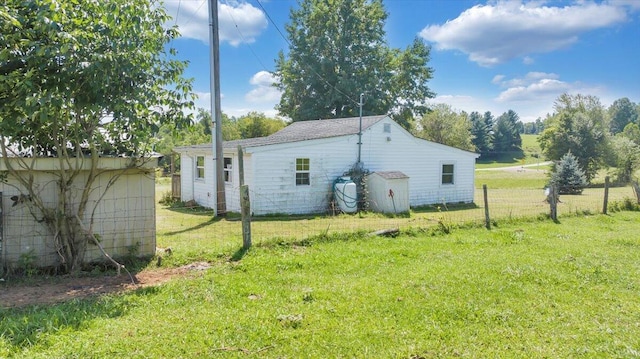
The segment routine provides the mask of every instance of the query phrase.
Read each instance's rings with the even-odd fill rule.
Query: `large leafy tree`
[[[420,119],[419,124],[420,131],[419,136],[431,141],[471,151],[476,150],[472,142],[471,123],[467,118],[467,114],[455,112],[448,104],[437,104],[432,107],[430,112],[426,114]]]
[[[556,101],[554,107],[554,114],[547,119],[545,123],[546,128],[538,138],[542,151],[549,160],[558,160],[570,151],[576,158],[580,166],[584,170],[587,180],[591,181],[602,164],[610,151],[604,114],[604,109],[597,97],[579,94],[575,95],[563,94]]]
[[[615,134],[622,132],[626,126],[630,123],[637,123],[638,115],[637,108],[636,104],[635,104],[625,97],[614,101],[612,105],[608,108],[608,112],[610,119],[610,133]]]
[[[290,45],[288,54],[281,52],[276,62],[276,85],[283,93],[277,108],[281,114],[295,121],[317,119],[357,116],[359,112],[360,94],[364,93],[363,110],[364,114],[393,114],[395,119],[407,128],[411,128],[411,119],[426,112],[425,99],[435,96],[426,84],[432,77],[433,71],[428,65],[430,57],[430,48],[417,38],[410,46],[403,50],[391,48],[386,44],[384,26],[387,16],[381,0],[300,0],[298,9],[291,9],[290,22],[286,28]]]
[[[170,19],[160,4],[153,0],[57,1],[51,0],[6,0],[2,8],[0,27],[0,147],[8,172],[19,184],[19,190],[32,198],[27,204],[31,213],[49,229],[52,247],[59,253],[63,269],[70,272],[79,269],[89,237],[83,228],[91,228],[93,210],[98,203],[89,202],[89,197],[97,191],[107,191],[121,173],[111,172],[111,179],[106,187],[97,187],[95,181],[102,171],[98,166],[98,157],[105,155],[115,155],[130,159],[129,167],[140,166],[154,146],[153,136],[165,122],[180,127],[191,123],[181,110],[192,105],[191,84],[181,76],[187,63],[172,59],[173,50],[167,51],[167,44],[178,35],[176,30],[163,27]],[[53,157],[59,159],[60,168],[51,172],[56,179],[57,203],[50,203],[42,199],[27,171],[15,171],[8,158],[15,155],[28,166],[29,157]],[[89,164],[89,176],[79,176],[79,163]]]

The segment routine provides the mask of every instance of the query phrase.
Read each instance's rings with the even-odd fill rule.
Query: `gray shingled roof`
[[[269,136],[263,137],[230,141],[223,142],[223,148],[228,149],[235,149],[240,145],[244,148],[256,147],[270,145],[295,142],[357,134],[359,130],[360,117],[318,120],[302,121],[294,122],[277,132]],[[372,116],[362,117],[362,130],[364,131],[376,123],[388,116],[379,114],[378,116]],[[211,143],[204,145],[177,147],[176,150],[185,149],[205,149],[211,147]]]
[[[284,143],[296,142],[316,139],[336,137],[340,136],[357,134],[359,131],[359,117],[353,117],[351,118],[299,121],[294,122],[270,136],[243,140],[228,141],[223,143],[223,148],[235,148],[239,145],[245,148]],[[362,130],[365,130],[387,116],[382,116],[370,116],[362,118]]]

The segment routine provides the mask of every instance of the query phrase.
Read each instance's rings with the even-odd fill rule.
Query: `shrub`
[[[571,154],[571,152],[567,152],[554,167],[554,169],[551,174],[550,185],[556,186],[559,194],[581,194],[583,190],[588,184],[586,179],[585,172],[581,169],[576,157]]]

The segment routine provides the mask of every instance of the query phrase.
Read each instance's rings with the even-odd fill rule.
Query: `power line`
[[[177,11],[175,19],[175,23],[173,24],[177,25],[178,19],[180,13],[181,3],[182,5],[182,0],[179,0]]]
[[[242,40],[242,42],[246,43],[250,50],[253,55],[265,71],[270,72],[258,56],[251,45],[249,43],[243,35],[239,28],[239,27],[232,13],[228,8],[227,12],[231,18],[237,31],[240,36]]]

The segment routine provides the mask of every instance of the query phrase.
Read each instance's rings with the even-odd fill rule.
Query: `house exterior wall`
[[[357,160],[358,146],[358,135],[342,137],[260,147],[251,150],[253,159],[252,167],[254,171],[251,189],[252,211],[256,214],[279,213],[319,213],[327,211],[331,197],[333,181],[351,168]],[[385,119],[363,132],[362,140],[361,159],[364,169],[370,172],[381,171],[401,171],[409,177],[409,200],[412,207],[436,203],[472,202],[474,197],[474,186],[475,154],[415,138],[390,119]],[[311,165],[311,186],[295,186],[295,158],[309,157]],[[454,164],[454,184],[441,184],[442,164]],[[391,131],[385,133],[385,128]]]
[[[356,164],[358,156],[358,135],[343,136],[244,148],[245,183],[249,185],[252,214],[259,215],[279,213],[288,214],[321,213],[328,212],[333,193],[332,186],[335,180],[346,173]],[[401,171],[409,177],[409,199],[411,207],[437,203],[472,202],[474,197],[474,175],[476,154],[416,138],[387,117],[363,131],[362,137],[361,160],[364,169],[369,172],[382,171]],[[198,196],[199,184],[195,181],[188,181],[196,166],[182,166],[183,200],[195,199],[201,205],[215,207],[214,196],[207,197],[205,190]],[[237,152],[229,150],[224,155],[233,157],[233,182],[225,185],[228,212],[240,212]],[[308,158],[310,165],[310,185],[296,185],[296,158]],[[442,164],[454,164],[454,184],[442,184]],[[195,194],[191,197],[187,196],[189,182],[193,182]],[[182,158],[194,156],[192,152],[182,152]],[[205,165],[213,171],[213,166],[208,159]],[[205,181],[208,187],[214,185]]]
[[[251,208],[254,214],[284,213],[288,214],[319,213],[328,211],[332,193],[332,186],[335,179],[341,176],[353,166],[357,159],[357,136],[347,138],[334,138],[276,145],[270,146],[251,152],[251,180],[246,182],[250,187]],[[308,158],[310,166],[309,170],[310,178],[310,185],[296,185],[296,158]]]
[[[472,202],[474,197],[474,188],[475,154],[413,137],[390,119],[385,119],[368,129],[363,135],[362,160],[366,169],[372,172],[393,170],[405,173],[409,178],[410,198],[411,206],[418,206],[436,203]],[[454,177],[454,184],[441,184],[442,164],[453,164],[455,172]],[[384,123],[390,123],[390,132],[384,132]]]
[[[154,255],[156,246],[155,207],[155,174],[152,166],[141,170],[127,170],[106,193],[104,197],[100,198],[115,172],[109,171],[98,176],[94,185],[96,190],[91,193],[85,215],[85,227],[90,228],[89,219],[94,206],[98,199],[92,231],[98,236],[105,251],[114,257],[128,255],[135,248],[138,255]],[[53,236],[43,224],[35,220],[24,203],[16,203],[10,197],[20,195],[21,185],[9,175],[6,183],[0,183],[2,207],[2,247],[0,251],[0,264],[7,267],[16,267],[22,258],[30,258],[36,266],[53,266],[58,264],[60,258],[53,245]],[[37,159],[40,170],[33,171],[34,181],[37,185],[41,199],[53,209],[57,202],[56,178],[46,170],[56,168],[51,162],[56,159]],[[103,260],[103,255],[97,246],[88,244],[84,261]],[[111,167],[110,158],[100,162],[102,169]],[[80,173],[77,184],[87,179],[88,171]],[[116,169],[119,164],[114,164],[111,168]]]
[[[216,199],[215,192],[216,188],[215,175],[215,162],[211,151],[201,151],[199,152],[187,152],[181,154],[181,201],[187,202],[193,200],[200,205],[209,208],[216,208]],[[197,169],[196,162],[198,156],[204,156],[204,178],[196,178]]]

